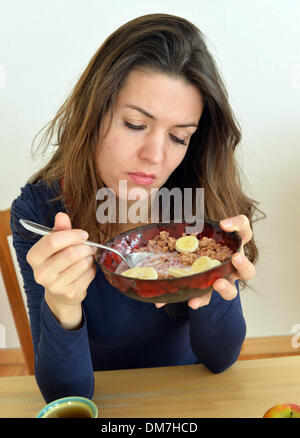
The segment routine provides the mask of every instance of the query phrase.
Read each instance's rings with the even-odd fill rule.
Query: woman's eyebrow
[[[125,106],[138,111],[145,115],[146,116],[154,120],[156,120],[156,118],[152,115],[142,108],[136,105],[127,104]],[[198,124],[197,124],[193,122],[191,122],[187,123],[178,125],[175,125],[175,127],[183,128],[186,127],[190,127],[195,126],[193,127],[198,127]]]

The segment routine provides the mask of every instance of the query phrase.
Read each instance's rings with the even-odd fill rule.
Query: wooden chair
[[[15,324],[22,350],[29,374],[34,374],[34,354],[29,321],[26,309],[19,284],[7,237],[12,234],[10,227],[10,209],[0,211],[0,264],[4,283]]]

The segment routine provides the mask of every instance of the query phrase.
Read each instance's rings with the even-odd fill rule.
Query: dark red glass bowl
[[[216,279],[228,277],[235,269],[232,264],[230,258],[226,260],[220,265],[202,273],[198,273],[183,277],[168,279],[146,280],[126,277],[114,272],[122,260],[117,254],[103,249],[97,256],[97,260],[106,278],[112,286],[116,287],[122,293],[131,298],[142,301],[152,303],[160,302],[171,303],[186,301],[193,297],[200,296],[212,290],[212,285]],[[180,223],[171,222],[169,223],[153,223],[136,228],[117,236],[105,245],[115,248],[124,255],[130,253],[135,249],[146,246],[149,240],[154,238],[161,231],[167,231],[171,237],[180,238],[185,231],[185,227],[191,227],[196,224],[184,222]],[[241,247],[241,239],[236,232],[226,232],[222,230],[218,222],[209,221],[205,221],[203,231],[197,235],[198,240],[204,237],[214,238],[216,242],[229,247],[234,253],[240,251]]]

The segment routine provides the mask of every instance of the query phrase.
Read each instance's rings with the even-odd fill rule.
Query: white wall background
[[[133,18],[149,13],[164,12],[181,16],[195,23],[206,34],[208,46],[217,61],[228,90],[233,108],[243,130],[243,138],[238,155],[245,178],[245,188],[250,196],[260,202],[260,207],[267,215],[267,219],[255,225],[254,230],[260,253],[256,276],[250,283],[257,291],[246,290],[241,293],[249,337],[262,336],[289,335],[294,324],[300,324],[299,247],[300,243],[299,228],[300,211],[298,190],[300,185],[300,2],[296,0],[163,0],[144,1],[140,0],[90,0],[8,1],[0,0],[0,136],[1,158],[0,187],[0,209],[8,208],[30,175],[41,166],[44,161],[32,162],[30,155],[31,142],[36,132],[52,118],[94,53],[108,35],[121,25]],[[0,277],[0,323],[6,326],[6,346],[15,349],[19,344],[2,282]]]

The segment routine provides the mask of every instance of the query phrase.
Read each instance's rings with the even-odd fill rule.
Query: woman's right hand
[[[68,329],[74,329],[79,327],[82,319],[82,314],[81,303],[86,295],[88,286],[94,278],[96,274],[96,268],[94,262],[94,256],[97,249],[83,243],[88,238],[88,234],[79,229],[72,229],[70,218],[67,214],[60,212],[55,216],[54,231],[50,234],[41,238],[27,253],[26,258],[33,270],[35,281],[40,284],[45,288],[45,299],[49,307],[62,326]]]

